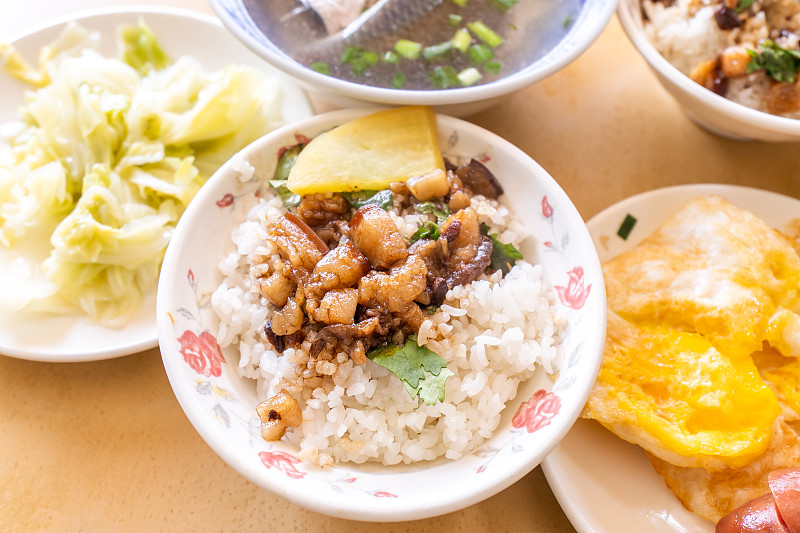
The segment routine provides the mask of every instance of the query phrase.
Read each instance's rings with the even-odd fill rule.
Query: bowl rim
[[[616,8],[617,0],[586,0],[582,2],[580,21],[585,21],[586,28],[581,28],[579,45],[569,46],[559,59],[549,62],[542,68],[533,69],[527,68],[489,83],[460,88],[436,90],[416,90],[394,89],[364,85],[328,76],[301,65],[282,52],[269,41],[270,46],[265,46],[239,25],[228,9],[240,6],[241,0],[209,0],[210,5],[225,27],[257,55],[313,90],[322,90],[355,99],[392,105],[421,105],[438,106],[488,100],[516,91],[553,74],[576,59],[593,44],[607,26]],[[587,3],[602,2],[600,12],[590,17],[585,15]],[[245,9],[239,9],[240,15],[253,22]],[[570,32],[578,34],[577,22]]]
[[[643,27],[633,14],[630,8],[633,3],[641,10],[641,0],[620,0],[616,12],[621,25],[628,38],[654,71],[664,77],[675,86],[696,100],[718,111],[723,114],[742,122],[756,125],[767,130],[796,136],[800,134],[800,119],[796,119],[774,115],[745,106],[728,99],[709,90],[694,82],[659,53],[644,33]]]
[[[600,367],[606,328],[605,313],[605,290],[599,258],[583,219],[561,186],[531,157],[508,141],[481,127],[458,118],[437,114],[438,123],[478,133],[494,148],[501,144],[514,159],[522,158],[530,169],[549,182],[548,195],[554,193],[553,200],[568,211],[567,219],[582,222],[575,230],[575,237],[590,245],[580,253],[586,258],[582,265],[595,275],[597,291],[592,307],[586,307],[586,316],[592,315],[591,321],[582,327],[594,331],[583,344],[587,347],[581,363],[587,370],[578,374],[580,387],[570,394],[572,401],[567,407],[562,404],[560,424],[552,428],[553,436],[544,446],[532,450],[515,462],[513,469],[482,473],[481,483],[472,483],[457,492],[455,499],[446,494],[436,501],[411,500],[408,504],[401,505],[378,502],[371,510],[358,506],[360,500],[356,499],[348,506],[346,498],[328,501],[304,490],[287,487],[277,475],[259,473],[252,468],[239,449],[234,449],[219,429],[199,407],[196,400],[184,390],[183,360],[175,355],[173,325],[165,299],[173,297],[166,285],[179,278],[178,257],[183,235],[195,217],[192,212],[199,212],[216,199],[216,184],[233,180],[233,163],[238,156],[273,145],[288,134],[326,127],[373,112],[369,109],[345,109],[313,116],[277,129],[260,138],[231,158],[213,175],[199,192],[179,222],[166,253],[159,282],[157,309],[160,351],[170,385],[183,411],[201,437],[223,460],[256,485],[305,508],[332,516],[357,520],[383,522],[422,519],[456,511],[480,502],[502,491],[532,471],[564,438],[578,417],[590,393]],[[433,468],[444,467],[457,461],[433,462]],[[342,463],[333,467],[342,469]]]
[[[193,19],[220,27],[225,27],[219,18],[205,12],[194,9],[165,5],[129,4],[88,8],[73,12],[41,19],[37,23],[18,28],[2,40],[6,42],[13,42],[30,34],[46,30],[50,28],[85,19],[113,15],[123,15],[150,14],[169,15],[184,18]]]

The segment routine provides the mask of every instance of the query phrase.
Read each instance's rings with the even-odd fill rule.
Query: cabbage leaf
[[[66,26],[57,39],[41,51],[37,66],[30,66],[11,45],[0,46],[6,73],[32,86],[16,121],[2,125],[0,148],[0,261],[4,270],[13,274],[15,290],[0,291],[0,304],[10,308],[60,313],[78,311],[105,325],[122,325],[138,312],[143,294],[154,289],[167,244],[182,212],[209,176],[235,152],[282,123],[278,80],[252,68],[235,64],[207,73],[198,61],[188,56],[171,61],[146,23],[118,28],[118,57],[106,57],[98,52],[99,36],[73,23]]]

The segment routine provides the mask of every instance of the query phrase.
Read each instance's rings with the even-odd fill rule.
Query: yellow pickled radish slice
[[[385,189],[390,182],[402,181],[439,169],[444,170],[444,163],[439,142],[436,116],[431,108],[422,106],[408,106],[380,111],[348,122],[319,135],[310,142],[298,156],[288,176],[288,189],[299,195],[324,192],[340,192]]]

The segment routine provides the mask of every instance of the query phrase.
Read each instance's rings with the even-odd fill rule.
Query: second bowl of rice
[[[362,110],[346,110],[321,115],[281,129],[258,140],[228,161],[207,183],[189,207],[173,237],[163,264],[158,297],[159,340],[165,368],[179,403],[201,436],[226,462],[255,483],[292,502],[324,514],[357,520],[394,521],[420,519],[457,510],[494,495],[530,472],[565,435],[581,411],[598,371],[605,335],[605,290],[597,254],[581,217],[559,185],[527,155],[504,140],[466,121],[439,115],[437,121],[442,154],[455,165],[477,159],[496,176],[506,193],[496,199],[474,196],[472,206],[480,222],[491,228],[498,241],[514,245],[523,255],[508,273],[490,271],[468,283],[450,289],[439,306],[431,307],[418,329],[418,343],[445,358],[449,373],[444,400],[429,404],[411,398],[404,384],[386,368],[345,353],[333,354],[308,377],[311,340],[279,352],[262,333],[273,312],[253,283],[250,268],[276,252],[270,248],[267,227],[287,212],[280,198],[268,184],[285,149],[368,113]],[[257,405],[289,384],[297,393],[303,420],[278,440],[263,440]],[[428,220],[419,212],[401,211],[392,215],[399,232],[408,240]]]
[[[730,3],[722,0],[718,2],[678,0],[670,3],[635,0],[620,0],[617,15],[624,30],[638,51],[647,62],[661,84],[678,102],[688,117],[711,132],[731,139],[788,142],[800,140],[800,120],[767,112],[762,93],[769,90],[770,81],[758,72],[724,79],[727,98],[691,79],[690,74],[698,77],[698,65],[726,59],[735,48],[741,49],[739,63],[747,63],[748,57],[745,47],[757,48],[757,42],[769,42],[770,32],[761,12],[748,19],[744,14],[736,15],[738,8],[725,7]],[[736,40],[752,44],[728,48],[724,53],[719,52]],[[725,16],[740,26],[726,30]],[[747,8],[753,10],[762,5],[760,1]],[[743,6],[748,3],[743,0],[739,4]]]

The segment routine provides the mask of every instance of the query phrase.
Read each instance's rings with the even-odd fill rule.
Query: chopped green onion
[[[312,70],[330,76],[330,70],[328,62],[313,62],[309,65]]]
[[[479,65],[494,58],[494,54],[490,48],[483,44],[475,44],[470,46],[467,52],[467,56],[474,65]]]
[[[448,66],[438,66],[428,73],[428,77],[435,89],[442,89],[458,85],[460,85],[460,81],[456,72],[452,66],[446,65]]]
[[[384,53],[383,60],[386,63],[395,63],[399,62],[399,58],[398,54],[393,51],[389,50]]]
[[[618,233],[617,231],[618,236],[626,241],[631,232],[634,226],[637,222],[636,218],[629,214],[628,213],[619,228]]]
[[[518,3],[518,0],[489,0],[489,4],[502,13],[506,13],[507,11]]]
[[[468,0],[451,0],[453,3],[461,7],[464,7],[466,4]]]
[[[450,41],[446,41],[441,43],[429,46],[424,48],[422,52],[423,57],[428,60],[444,55],[451,51],[453,47],[453,43]]]
[[[736,14],[740,13],[745,10],[752,5],[754,0],[739,0],[738,4],[736,8]]]
[[[572,24],[573,19],[573,15],[571,13],[569,14],[568,14],[563,23],[563,27],[566,29],[567,28]]]
[[[469,32],[466,28],[461,28],[456,32],[451,40],[452,45],[458,50],[463,53],[466,53],[472,41],[471,36]]]
[[[391,86],[396,89],[402,89],[406,82],[406,77],[404,73],[399,70],[393,77],[391,81]]]
[[[342,63],[349,64],[356,59],[361,56],[361,49],[356,46],[348,46],[344,51],[341,56],[340,60]]]
[[[394,49],[401,57],[414,60],[418,58],[422,50],[422,46],[420,43],[404,39],[399,39],[395,45]]]
[[[493,48],[498,46],[505,40],[501,37],[484,23],[480,21],[476,21],[474,22],[470,22],[466,24],[467,28],[485,43]]]
[[[500,71],[502,67],[502,62],[495,60],[486,62],[484,66],[484,70],[489,73],[496,74]]]
[[[470,67],[465,69],[458,73],[458,77],[460,81],[463,86],[470,86],[474,84],[482,78],[482,76],[478,70],[474,67]]]
[[[354,75],[361,75],[369,68],[375,66],[379,60],[378,53],[355,46],[348,46],[342,54],[341,58],[341,62],[350,65]]]
[[[457,27],[461,25],[463,18],[461,15],[455,14],[449,14],[448,17],[448,24],[453,27]]]

